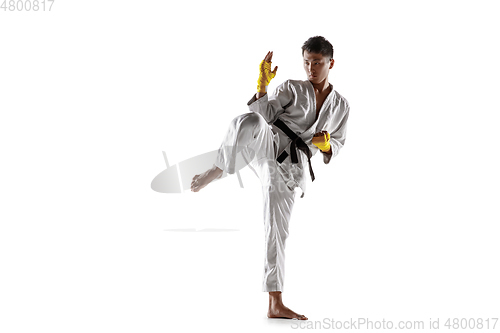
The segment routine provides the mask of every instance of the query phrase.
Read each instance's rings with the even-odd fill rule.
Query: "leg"
[[[269,177],[272,183],[263,185],[264,213],[265,240],[266,252],[263,285],[263,292],[283,291],[285,268],[285,247],[289,232],[289,223],[294,202],[295,196],[295,192],[289,189],[286,185],[275,167],[269,167]],[[269,161],[270,164],[276,164],[276,161]]]
[[[270,146],[274,150],[273,141],[273,134],[263,117],[256,113],[250,112],[236,117],[232,120],[220,147],[218,155],[213,167],[202,174],[194,176],[191,185],[191,190],[196,193],[214,180],[220,178],[224,170],[229,174],[235,173],[236,169],[238,155],[240,152],[244,160],[249,162],[255,158],[257,159],[265,157]],[[253,152],[255,156],[249,153]]]
[[[296,194],[288,188],[277,170],[276,161],[276,152],[273,139],[273,134],[264,118],[258,114],[251,112],[239,116],[233,119],[221,145],[218,156],[214,164],[213,168],[200,175],[194,176],[192,184],[192,190],[197,191],[222,174],[224,170],[230,174],[234,173],[236,168],[236,156],[241,152],[252,170],[260,179],[262,186],[264,198],[264,214],[266,255],[264,273],[263,290],[269,292],[270,297],[268,317],[272,318],[276,317],[293,318],[308,320],[305,316],[299,315],[283,305],[281,298],[284,276],[284,252],[285,242],[288,235],[288,223]],[[256,154],[250,160],[244,149],[249,148]]]
[[[285,250],[286,240],[289,234],[289,223],[295,198],[295,192],[288,187],[277,170],[276,160],[274,159],[262,159],[251,163],[258,171],[262,184],[264,203],[264,217],[266,253],[264,267],[263,291],[269,292],[269,301],[268,318],[286,318],[303,320],[307,320],[307,317],[298,314],[291,310],[283,304],[281,296],[284,282],[285,264]]]

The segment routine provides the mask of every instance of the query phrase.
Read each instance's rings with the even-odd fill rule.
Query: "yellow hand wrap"
[[[312,142],[312,143],[318,147],[321,151],[326,152],[330,150],[330,135],[327,131],[325,135],[324,133],[323,136],[319,136],[313,137]]]
[[[259,69],[260,73],[259,75],[258,82],[257,91],[261,93],[265,93],[266,91],[266,86],[268,86],[270,82],[275,76],[276,74],[271,71],[271,63],[273,62],[267,62],[263,59],[259,65]]]

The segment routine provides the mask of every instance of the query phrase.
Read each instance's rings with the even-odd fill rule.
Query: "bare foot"
[[[289,319],[308,320],[308,318],[303,315],[298,314],[291,310],[282,303],[281,296],[281,292],[269,292],[270,297],[269,300],[269,309],[267,314],[268,318],[285,318]]]
[[[195,175],[191,183],[191,191],[196,192],[197,192],[214,180],[220,178],[223,172],[223,171],[214,165],[212,168],[199,175]]]

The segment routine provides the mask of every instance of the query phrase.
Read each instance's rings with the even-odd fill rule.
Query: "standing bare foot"
[[[223,171],[214,165],[212,168],[199,175],[195,175],[191,183],[191,191],[196,192],[197,192],[214,180],[220,178],[223,172]]]
[[[308,320],[308,318],[303,315],[298,314],[291,310],[283,304],[280,291],[273,292],[269,292],[269,308],[267,316],[270,318],[283,318],[303,320]]]

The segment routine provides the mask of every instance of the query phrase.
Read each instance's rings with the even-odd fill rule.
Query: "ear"
[[[333,68],[334,64],[334,59],[332,59],[331,58],[330,63],[329,69]]]

